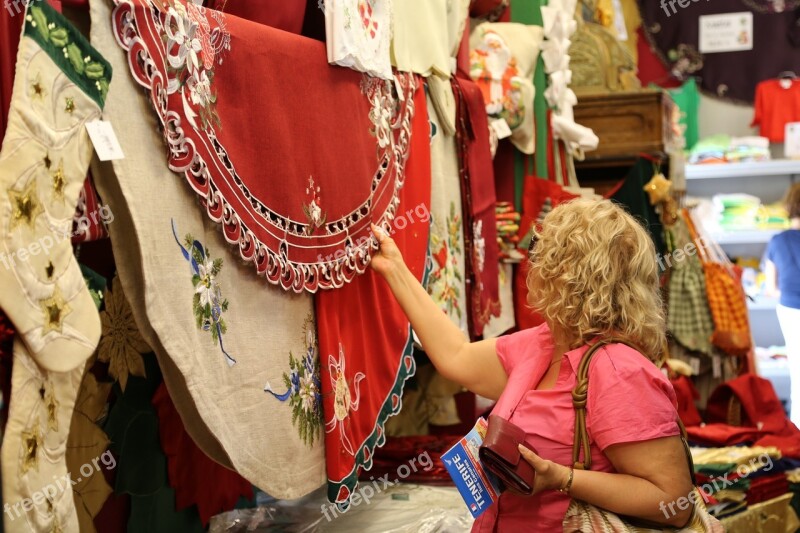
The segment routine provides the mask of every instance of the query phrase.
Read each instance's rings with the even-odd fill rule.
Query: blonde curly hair
[[[666,336],[665,318],[659,286],[655,247],[649,235],[639,222],[620,207],[608,200],[576,199],[559,206],[545,217],[530,256],[530,268],[527,281],[529,291],[528,304],[541,314],[549,324],[555,340],[573,349],[584,345],[597,335],[621,337],[642,349],[647,357],[654,361],[660,360]]]

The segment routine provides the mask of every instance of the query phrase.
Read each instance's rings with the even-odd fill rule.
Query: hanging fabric
[[[374,271],[369,271],[338,291],[322,291],[315,296],[318,325],[329,500],[346,508],[356,490],[360,469],[370,469],[375,448],[383,444],[386,437],[384,427],[387,418],[399,412],[402,406],[402,394],[405,381],[414,374],[413,339],[408,320],[392,295],[388,285]],[[431,164],[429,138],[429,124],[422,79],[415,79],[412,85],[415,89],[413,99],[407,103],[415,113],[410,131],[411,153],[406,166],[405,185],[401,192],[397,218],[383,226],[397,244],[407,265],[418,280],[424,282],[430,219]]]
[[[125,159],[93,166],[97,189],[116,217],[108,227],[122,285],[131,302],[134,315],[145,339],[156,353],[169,392],[190,436],[210,458],[239,472],[247,480],[278,499],[299,498],[324,484],[323,431],[318,369],[318,346],[311,295],[285,292],[266,283],[249,268],[232,261],[224,235],[197,204],[195,194],[169,168],[166,161],[152,156],[163,152],[163,144],[145,95],[128,74],[120,76],[109,96],[105,117],[113,126],[122,145],[126,147]],[[119,49],[110,25],[111,8],[102,0],[92,1],[92,37],[96,47],[104,51],[121,75],[127,67],[126,53]]]
[[[326,44],[329,63],[346,67],[378,77],[389,80],[393,79],[392,67],[390,59],[390,44],[392,32],[392,22],[393,0],[321,0],[320,7],[324,9],[326,21]]]
[[[410,77],[399,73],[396,84],[362,75],[349,69],[327,68],[323,44],[264,26],[259,26],[178,0],[171,0],[164,10],[154,9],[147,0],[117,0],[112,19],[115,37],[131,59],[128,64],[136,82],[146,88],[165,133],[171,169],[182,173],[201,201],[209,218],[222,226],[225,239],[238,247],[238,254],[271,283],[298,292],[341,287],[366,269],[375,244],[370,242],[370,224],[390,221],[396,214],[398,192],[403,182],[403,165],[408,153],[408,137],[404,125],[410,124]],[[282,105],[259,111],[240,103],[261,101],[264,97],[283,98]],[[283,51],[279,54],[262,54],[264,47]],[[309,113],[309,102],[326,101]],[[340,186],[344,176],[349,186]],[[286,135],[289,128],[298,134]]]

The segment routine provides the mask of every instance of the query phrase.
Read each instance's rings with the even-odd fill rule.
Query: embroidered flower
[[[445,221],[443,229],[439,224],[435,223],[431,234],[430,253],[434,263],[428,280],[427,291],[448,315],[454,315],[460,319],[462,315],[462,311],[459,301],[463,284],[463,278],[459,266],[459,257],[462,253],[461,244],[462,240],[461,215],[456,212],[455,203],[451,202],[449,215]]]
[[[105,310],[100,313],[102,325],[102,335],[97,349],[98,359],[102,362],[109,363],[109,374],[119,381],[121,389],[125,390],[129,375],[145,377],[145,368],[141,354],[153,351],[142,336],[133,318],[132,311],[123,291],[119,277],[115,277],[112,282],[112,291],[105,290]]]
[[[181,250],[184,258],[190,264],[194,289],[193,302],[193,309],[196,320],[197,327],[205,331],[210,331],[213,341],[219,344],[229,366],[233,366],[237,362],[225,350],[222,340],[222,335],[227,332],[227,326],[223,317],[229,306],[228,300],[222,297],[222,292],[217,280],[223,265],[223,260],[219,258],[212,260],[208,249],[188,233],[182,245],[177,236],[177,230],[173,221],[172,229],[174,237]]]
[[[343,345],[339,345],[339,361],[335,359],[333,355],[329,355],[328,370],[334,395],[334,416],[326,422],[326,433],[330,433],[338,429],[340,433],[340,439],[343,449],[351,455],[355,455],[352,445],[346,431],[345,424],[351,411],[357,411],[360,403],[360,382],[366,378],[365,373],[357,372],[353,379],[353,387],[355,391],[355,399],[352,398],[351,390],[345,372],[345,359]]]
[[[309,224],[306,230],[306,235],[312,235],[316,229],[324,225],[327,217],[322,209],[321,204],[320,187],[315,185],[313,177],[309,175],[308,185],[305,190],[306,195],[310,198],[309,204],[303,206],[303,210],[308,220]]]
[[[268,382],[263,390],[282,402],[288,402],[292,410],[292,422],[298,431],[301,438],[308,446],[312,446],[315,440],[319,437],[322,420],[320,370],[316,337],[314,331],[315,326],[313,315],[309,315],[304,322],[306,353],[303,358],[297,359],[290,351],[289,364],[290,372],[283,375],[284,383],[287,389],[286,393],[278,394],[273,391],[271,386]]]
[[[189,18],[183,5],[177,2],[172,7],[168,8],[165,29],[167,38],[168,60],[171,67],[175,69],[181,69],[186,65],[192,73],[199,68],[198,52],[202,50],[201,42],[196,36],[198,24]]]
[[[473,225],[473,239],[474,251],[476,262],[476,266],[478,273],[483,272],[485,264],[485,240],[482,234],[482,220],[478,220]]]
[[[190,91],[190,97],[193,103],[198,106],[205,107],[215,102],[216,98],[211,91],[211,82],[206,72],[203,70],[187,79],[187,85]]]

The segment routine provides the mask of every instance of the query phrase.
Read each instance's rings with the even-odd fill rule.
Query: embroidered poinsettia
[[[430,252],[435,264],[428,280],[427,291],[443,308],[449,314],[454,313],[460,319],[462,315],[462,310],[459,304],[463,279],[458,263],[458,258],[461,253],[461,216],[455,211],[455,203],[451,202],[450,213],[445,222],[446,238],[442,238],[438,232],[431,233],[431,239]]]
[[[198,272],[192,276],[192,281],[195,287],[194,302],[194,311],[198,327],[211,332],[212,338],[217,343],[221,334],[227,333],[227,327],[222,315],[229,307],[229,301],[223,298],[217,278],[221,271],[224,262],[221,258],[213,259],[209,256],[209,251],[193,239],[189,234],[185,239],[185,244],[197,265]]]
[[[104,414],[109,393],[112,387],[112,383],[99,383],[91,372],[86,371],[81,384],[72,417],[65,456],[68,472],[77,472],[83,464],[88,464],[106,452],[109,440],[105,433],[95,424]],[[96,532],[93,521],[95,516],[99,513],[108,497],[113,491],[102,474],[77,478],[73,483],[73,496],[81,532]]]
[[[118,380],[123,391],[126,387],[129,375],[145,377],[145,369],[141,354],[153,351],[142,336],[134,320],[131,308],[124,294],[119,277],[115,276],[112,282],[112,292],[106,291],[105,296],[105,310],[100,313],[102,325],[102,333],[97,352],[98,359],[102,362],[109,363],[109,374]]]
[[[389,83],[385,80],[368,76],[364,76],[361,85],[361,92],[367,97],[371,105],[371,109],[369,113],[369,118],[372,124],[371,134],[375,136],[377,140],[379,148],[386,148],[391,143],[392,137],[392,129],[391,122],[394,111],[395,102],[391,97],[391,91],[385,90]]]
[[[185,7],[177,1],[173,7],[168,7],[165,28],[167,40],[168,60],[171,67],[177,70],[187,67],[193,72],[198,69],[200,65],[198,53],[203,49],[200,39],[196,36],[199,25],[188,17]]]
[[[191,76],[187,81],[187,85],[190,91],[190,97],[193,103],[198,106],[205,107],[216,102],[216,97],[211,90],[211,83],[210,79],[205,71],[202,71]]]

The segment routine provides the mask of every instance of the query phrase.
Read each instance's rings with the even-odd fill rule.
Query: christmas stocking
[[[65,455],[72,415],[83,372],[83,366],[66,373],[48,372],[41,369],[29,354],[25,345],[17,338],[14,347],[12,378],[13,393],[10,404],[9,415],[1,450],[5,531],[11,533],[37,531],[75,532],[79,530],[70,475],[67,471]],[[78,483],[80,475],[104,475],[91,464],[81,466],[80,471],[71,473]]]
[[[46,370],[65,372],[80,367],[95,349],[100,333],[100,323],[97,311],[85,285],[70,244],[72,221],[92,152],[85,126],[86,122],[100,117],[112,69],[66,19],[43,2],[35,2],[27,10],[23,36],[19,48],[9,122],[0,157],[0,303],[14,324],[34,360]]]

